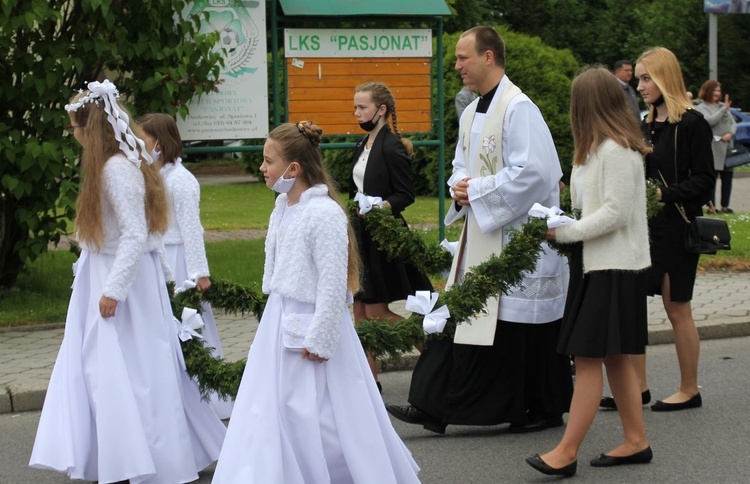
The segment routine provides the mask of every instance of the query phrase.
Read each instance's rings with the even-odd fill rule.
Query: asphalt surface
[[[599,411],[580,451],[578,473],[566,483],[750,483],[750,462],[747,456],[750,450],[750,420],[747,415],[750,398],[750,337],[703,341],[699,377],[704,407],[673,413],[656,413],[644,408],[647,433],[654,455],[653,463],[596,470],[587,464],[590,459],[619,445],[622,435],[617,412]],[[393,425],[421,467],[420,478],[424,483],[446,484],[546,483],[559,482],[557,478],[543,476],[525,464],[524,458],[531,453],[543,453],[554,447],[564,433],[564,427],[523,435],[507,433],[507,425],[488,427],[449,426],[445,435],[437,435],[421,428],[392,419]],[[40,412],[34,411],[0,415],[0,484],[49,484],[70,482],[65,475],[27,468]],[[675,391],[679,376],[675,354],[670,344],[650,347],[648,367],[650,388],[655,398],[664,398]],[[393,403],[405,403],[412,373],[401,371],[382,374],[384,400]],[[212,475],[212,467],[202,473],[199,483],[210,483]]]

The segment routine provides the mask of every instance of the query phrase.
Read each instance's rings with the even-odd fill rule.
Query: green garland
[[[196,338],[181,342],[182,349],[188,375],[197,379],[202,396],[207,397],[210,392],[215,392],[222,398],[235,397],[245,368],[245,360],[230,362],[212,355],[213,348],[206,345],[204,341]],[[174,318],[181,319],[183,308],[190,307],[202,312],[201,303],[209,303],[214,307],[233,314],[243,314],[252,313],[259,321],[268,298],[251,288],[221,280],[213,280],[209,291],[201,293],[194,289],[181,292],[170,297]],[[173,294],[174,283],[168,283],[169,294]]]
[[[373,209],[363,216],[367,229],[373,239],[377,244],[379,249],[385,252],[389,258],[399,257],[415,266],[425,273],[431,275],[438,275],[445,271],[450,269],[452,258],[451,254],[443,249],[438,245],[427,245],[419,235],[405,227],[401,221],[392,215],[388,209]],[[351,200],[348,207],[352,221],[358,218],[358,204]]]
[[[492,256],[486,261],[476,266],[458,283],[441,293],[435,307],[447,305],[451,314],[443,333],[429,337],[452,337],[457,324],[462,324],[476,314],[482,312],[489,297],[505,294],[523,281],[523,273],[533,270],[546,237],[547,230],[546,219],[532,218],[518,231],[513,231],[501,254]],[[428,274],[439,274],[449,270],[453,258],[437,244],[427,245],[418,234],[408,229],[387,210],[372,210],[364,216],[367,228],[375,242],[391,257],[401,257]],[[211,355],[211,349],[201,340],[193,339],[181,343],[188,374],[198,380],[201,392],[205,396],[213,391],[224,397],[236,397],[246,361],[227,362]],[[183,308],[191,307],[201,311],[201,302],[210,303],[214,308],[237,314],[253,313],[260,320],[267,298],[252,288],[219,280],[212,280],[212,289],[202,294],[194,289],[182,292],[172,297],[173,314],[179,319]],[[364,349],[372,355],[398,357],[426,339],[421,325],[425,316],[414,313],[409,317],[390,325],[376,320],[363,321],[357,327],[357,332]],[[658,200],[655,183],[648,183],[647,188],[648,218],[656,215],[663,205]],[[569,190],[565,189],[561,195],[561,208],[579,218],[581,214],[571,211]],[[351,217],[357,217],[357,206],[350,203]],[[561,252],[566,248],[556,244]]]

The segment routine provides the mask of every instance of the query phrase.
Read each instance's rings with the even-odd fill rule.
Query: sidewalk
[[[0,412],[39,410],[42,406],[53,365],[62,340],[64,330],[61,323],[43,329],[0,331]],[[747,295],[750,284],[750,272],[711,272],[698,275],[693,300],[693,313],[702,339],[726,338],[750,335],[750,300]],[[259,323],[255,318],[216,314],[217,324],[226,358],[231,361],[245,358]],[[672,343],[671,327],[665,315],[660,298],[648,298],[650,344]],[[396,362],[383,362],[383,371],[410,369],[416,360],[417,353],[406,355]],[[405,314],[402,303],[394,305],[398,312]]]

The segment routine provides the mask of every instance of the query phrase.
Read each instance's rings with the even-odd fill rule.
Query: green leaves
[[[0,4],[0,102],[6,114],[0,122],[0,206],[5,216],[0,216],[0,269],[2,286],[12,287],[24,261],[32,260],[47,248],[48,241],[57,240],[66,226],[64,218],[72,218],[78,181],[77,155],[79,148],[73,137],[64,135],[63,127],[70,122],[63,108],[75,90],[85,87],[85,81],[101,80],[105,75],[115,82],[126,100],[135,106],[134,116],[150,111],[173,113],[195,94],[212,89],[214,79],[210,76],[219,61],[219,56],[212,51],[216,38],[209,36],[199,36],[194,22],[180,20],[178,13],[184,8],[184,0],[152,0],[141,2],[126,2],[106,0],[35,0],[13,1],[3,0]],[[168,69],[180,66],[173,76]]]

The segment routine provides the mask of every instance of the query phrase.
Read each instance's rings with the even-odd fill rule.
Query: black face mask
[[[376,122],[375,117],[378,116],[377,112],[376,112],[371,119],[372,120],[361,122],[359,124],[360,128],[367,132],[369,132],[373,130],[376,126],[379,119]]]

